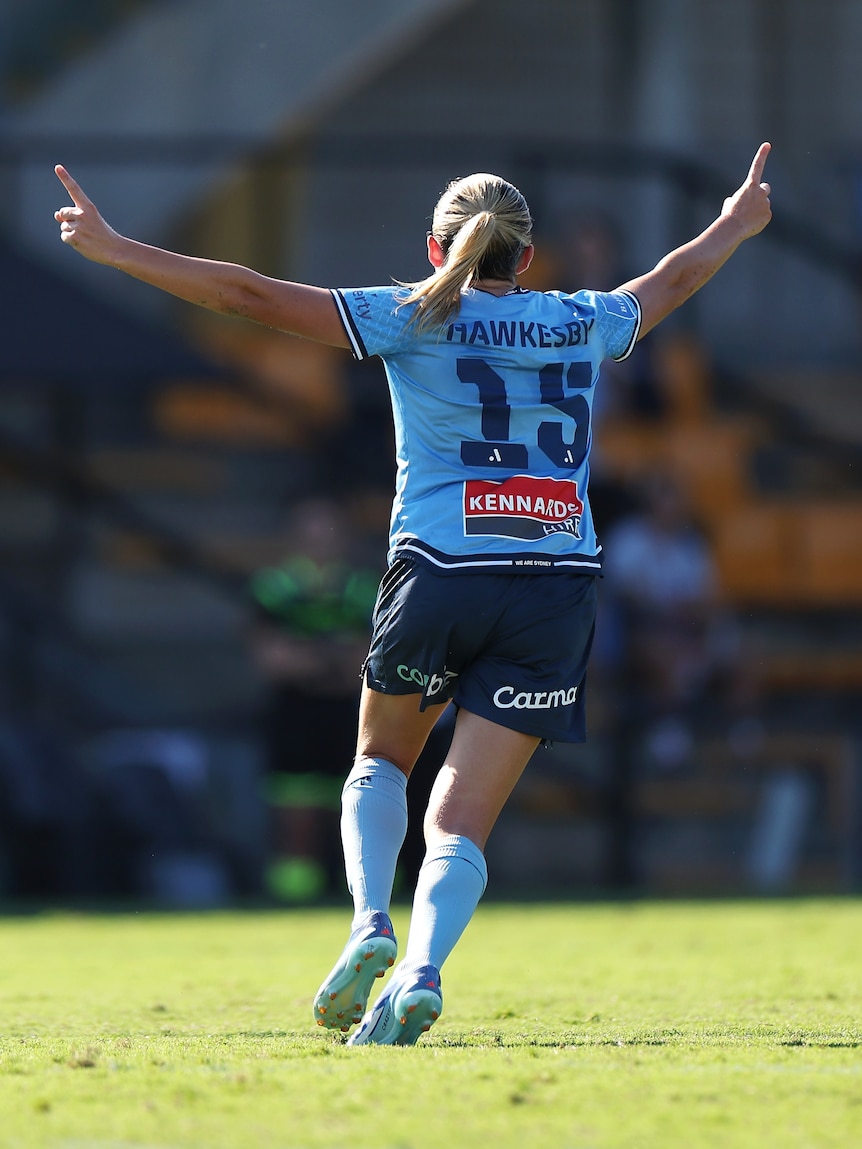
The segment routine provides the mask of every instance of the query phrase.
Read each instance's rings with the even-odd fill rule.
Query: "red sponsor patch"
[[[503,481],[469,480],[464,485],[465,535],[490,535],[531,540],[541,539],[552,533],[565,532],[580,538],[579,525],[583,509],[576,482],[551,478],[536,478],[521,475]]]

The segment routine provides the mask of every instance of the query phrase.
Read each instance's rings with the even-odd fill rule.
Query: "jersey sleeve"
[[[349,339],[355,357],[360,360],[376,355],[390,355],[406,349],[413,341],[408,326],[413,307],[400,305],[397,297],[400,287],[381,287],[340,289],[332,289],[332,294]]]
[[[595,319],[599,336],[605,351],[605,356],[618,361],[626,359],[632,352],[637,341],[641,325],[641,308],[637,296],[627,291],[603,292],[595,291],[578,292],[576,300],[585,299],[591,303],[595,311]]]

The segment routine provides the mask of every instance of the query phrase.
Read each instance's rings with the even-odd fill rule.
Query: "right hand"
[[[110,263],[120,237],[102,218],[96,207],[83,191],[79,185],[62,165],[57,165],[54,170],[72,200],[72,205],[60,208],[54,214],[54,218],[60,225],[60,239],[88,259],[98,263]]]
[[[759,148],[753,160],[746,180],[736,192],[725,200],[721,213],[722,217],[734,219],[743,231],[743,238],[749,238],[763,230],[771,220],[770,185],[762,180],[765,164],[772,145],[764,142]]]

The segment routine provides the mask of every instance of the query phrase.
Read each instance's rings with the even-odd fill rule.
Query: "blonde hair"
[[[445,263],[422,282],[402,284],[409,293],[399,299],[399,305],[417,304],[411,320],[420,330],[444,326],[458,313],[462,291],[481,279],[513,279],[521,256],[531,242],[532,220],[527,203],[518,189],[497,175],[479,173],[455,180],[446,187],[434,209],[431,232],[445,254]]]

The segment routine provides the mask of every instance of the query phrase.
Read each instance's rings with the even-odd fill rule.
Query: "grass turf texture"
[[[484,905],[444,971],[444,1015],[418,1047],[349,1047],[311,1023],[309,1000],[344,941],[348,914],[329,910],[182,916],[47,916],[0,919],[0,1145],[5,1147],[267,1149],[372,1145],[377,1149],[473,1146],[557,1149],[852,1146],[862,1143],[862,902],[828,901],[542,906]],[[407,910],[394,913],[395,926],[405,935]]]

